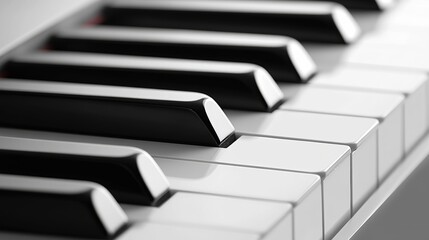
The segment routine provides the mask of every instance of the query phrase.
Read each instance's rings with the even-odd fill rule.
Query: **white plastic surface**
[[[269,233],[272,228],[286,219],[291,214],[292,208],[291,204],[277,202],[256,200],[241,198],[219,196],[211,195],[188,193],[176,193],[159,207],[151,207],[132,205],[122,205],[130,220],[134,222],[147,221],[166,224],[217,229],[262,235]],[[284,231],[291,232],[290,229],[285,228]],[[287,227],[292,229],[292,226]]]
[[[172,190],[177,191],[194,192],[221,195],[239,197],[244,197],[265,200],[271,200],[291,203],[294,207],[294,231],[296,240],[303,239],[323,239],[322,192],[320,179],[317,175],[256,168],[211,164],[192,161],[187,161],[157,158],[157,162],[170,181]],[[347,208],[348,201],[342,201],[334,200],[338,208],[338,204],[345,204]],[[344,171],[348,174],[348,168]]]
[[[338,88],[355,89],[365,91],[378,92],[399,93],[405,96],[405,101],[404,105],[405,109],[405,148],[407,152],[423,135],[427,129],[428,122],[429,104],[427,103],[428,95],[428,90],[425,89],[428,87],[428,77],[427,73],[420,71],[407,71],[382,67],[351,65],[343,64],[333,70],[320,73],[309,84],[320,86],[331,88]]]
[[[280,86],[284,93],[287,100],[284,104],[280,106],[280,109],[285,110],[312,112],[363,117],[377,118],[381,123],[392,112],[402,104],[404,97],[400,94],[383,93],[371,92],[347,89],[340,89],[319,87],[314,85],[286,84],[281,84]]]

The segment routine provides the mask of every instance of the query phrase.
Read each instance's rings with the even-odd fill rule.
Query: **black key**
[[[345,7],[349,9],[366,10],[383,10],[390,7],[393,4],[394,0],[330,0],[333,2],[337,2],[345,6]],[[324,0],[315,0],[318,1],[326,1]]]
[[[0,84],[0,109],[2,109],[2,116],[0,120],[0,126],[7,127],[64,132],[125,138],[213,146],[227,146],[235,139],[234,128],[221,109],[214,100],[203,94],[188,92],[118,87],[83,84],[45,82],[37,81],[11,80],[1,79]]]
[[[147,205],[151,205],[156,204],[156,201],[167,195],[169,187],[168,181],[152,158],[145,152],[141,150],[133,148],[102,145],[72,143],[68,142],[47,141],[31,139],[0,137],[0,173],[54,178],[58,178],[89,181],[99,183],[109,190],[118,202]]]
[[[396,0],[330,0],[330,2],[336,2],[340,4],[345,6],[346,8],[356,10],[373,10],[377,11],[386,9],[392,6],[395,1]],[[221,0],[198,0],[201,1],[223,1]],[[292,0],[274,0],[277,1],[294,1]],[[325,1],[326,3],[326,0],[311,0],[314,1]],[[241,0],[244,1],[250,1],[248,0]],[[225,1],[230,1],[228,0],[222,0]]]
[[[0,210],[1,216],[0,229],[3,230],[79,237],[105,239],[110,239],[119,233],[128,223],[128,218],[114,199],[106,189],[97,184],[88,182],[56,179],[17,176],[0,174]]]
[[[31,79],[110,85],[192,91],[205,93],[217,101],[222,107],[242,110],[271,111],[281,104],[283,95],[280,89],[265,69],[252,64],[173,59],[100,54],[87,53],[59,52],[52,51],[24,55],[15,58],[7,64],[6,71],[9,77]]]
[[[289,36],[298,40],[303,41],[338,43],[349,43],[354,41],[360,33],[359,27],[348,11],[341,4],[325,2],[275,1],[197,1],[193,0],[171,1],[120,0],[109,4],[104,10],[104,24],[111,25],[189,29],[233,32],[256,33]]]
[[[72,29],[63,31],[53,36],[50,42],[50,47],[56,50],[67,51],[77,51],[145,56],[208,60],[253,63],[266,69],[275,80],[281,82],[307,82],[316,72],[316,67],[312,59],[299,42],[291,38],[281,36],[237,33],[163,29],[117,27],[99,26],[100,27]]]

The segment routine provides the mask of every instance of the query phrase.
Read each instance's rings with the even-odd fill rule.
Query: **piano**
[[[325,1],[252,0],[0,0],[0,239],[17,240],[67,240],[202,239],[261,240],[426,239],[429,234],[429,191],[426,184],[429,180],[429,82],[428,77],[429,3],[425,0],[345,0]]]

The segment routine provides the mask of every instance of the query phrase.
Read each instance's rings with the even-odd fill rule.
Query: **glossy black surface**
[[[346,8],[360,10],[372,10],[377,11],[382,10],[378,0],[331,0],[331,1],[340,3],[341,4],[345,6]],[[318,1],[325,1],[323,0],[315,0]]]
[[[233,130],[228,137],[220,139],[209,118],[204,103],[209,98],[205,95],[193,93],[194,98],[184,99],[176,98],[170,91],[122,88],[120,92],[117,91],[118,87],[93,86],[77,84],[51,83],[39,84],[35,81],[7,81],[8,87],[5,87],[5,80],[0,80],[0,106],[2,113],[0,120],[0,126],[6,127],[30,129],[54,131],[95,135],[135,139],[213,146],[222,146],[234,139]],[[144,96],[149,93],[153,95],[173,95],[172,97],[163,99],[158,98],[152,99]],[[70,92],[70,85],[75,91]],[[180,96],[188,94],[181,92]]]
[[[266,71],[254,65],[244,64],[190,61],[175,59],[151,58],[94,54],[59,52],[47,52],[28,57],[22,56],[11,60],[5,67],[8,77],[18,78],[83,83],[135,87],[192,91],[205,93],[217,101],[219,105],[225,108],[261,111],[271,111],[273,106],[266,103],[264,94],[260,91],[257,81],[273,81],[269,74],[265,76],[257,75],[257,71]],[[68,60],[78,56],[80,60]],[[47,61],[45,56],[50,57]],[[279,103],[283,99],[278,99]]]
[[[309,6],[311,9],[302,8],[298,11],[293,10],[289,11],[276,8],[265,11],[266,6],[272,5],[273,2],[262,3],[260,10],[256,10],[247,6],[247,2],[243,2],[237,1],[233,3],[229,1],[224,1],[214,4],[207,5],[207,1],[166,1],[157,1],[161,4],[153,3],[156,1],[148,1],[151,3],[123,0],[107,6],[104,11],[104,24],[109,25],[149,27],[207,30],[214,31],[239,32],[246,33],[257,33],[289,36],[301,41],[339,43],[344,43],[345,41],[332,16],[332,12],[324,11],[312,11],[312,9],[317,9],[319,6]],[[293,6],[297,3],[289,3],[284,0],[281,4],[285,5],[284,9],[288,9],[287,4]],[[242,6],[239,9],[227,7],[231,4],[235,5],[238,4]],[[222,5],[221,9],[217,9],[216,5]],[[323,10],[327,8],[322,7]]]
[[[346,8],[354,10],[363,10],[367,11],[368,10],[377,11],[382,10],[382,5],[378,2],[382,2],[382,0],[334,0],[330,0],[330,2],[336,2],[345,6]],[[274,0],[277,1],[305,1],[309,1],[307,0]],[[326,0],[311,0],[314,1],[321,1],[326,2]],[[220,0],[207,0],[210,1],[222,1]],[[250,1],[248,0],[241,0],[244,1]],[[224,1],[229,1],[227,0],[221,0]]]
[[[292,62],[290,49],[292,44],[298,44],[291,39],[278,36],[250,34],[237,34],[201,31],[184,31],[167,29],[133,28],[101,27],[97,27],[90,29],[86,28],[70,30],[54,35],[49,43],[50,48],[62,51],[76,51],[119,54],[173,58],[194,59],[252,63],[264,67],[277,82],[306,82],[314,73],[308,76],[302,76],[298,73],[296,64],[301,64]]]
[[[103,219],[98,212],[99,210],[110,212],[110,218],[118,217],[122,219],[125,215],[118,206],[114,206],[107,204],[104,200],[110,201],[111,197],[107,199],[100,199],[107,197],[95,192],[102,186],[96,186],[92,184],[80,182],[67,182],[62,180],[43,178],[24,177],[0,174],[0,178],[3,182],[0,188],[0,211],[1,215],[0,228],[2,230],[77,237],[96,239],[112,239],[126,224],[126,219],[118,220],[117,229],[110,229],[112,226],[105,225],[107,219]],[[98,199],[94,201],[94,194],[96,194]],[[4,184],[9,185],[4,188]]]
[[[118,202],[147,205],[151,205],[163,195],[154,196],[146,184],[144,177],[144,168],[142,175],[138,161],[154,161],[150,158],[145,158],[140,151],[132,148],[70,143],[64,142],[42,141],[38,140],[0,137],[0,173],[7,174],[23,175],[89,181],[98,183],[108,189]],[[151,171],[150,176],[155,176],[162,173]],[[146,169],[149,171],[153,169]]]

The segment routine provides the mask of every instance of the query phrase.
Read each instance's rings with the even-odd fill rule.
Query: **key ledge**
[[[317,67],[315,63],[312,58],[302,45],[297,41],[293,39],[291,39],[288,46],[288,51],[292,62],[295,67],[297,72],[301,78],[302,79],[308,79],[315,75],[317,71]]]
[[[339,4],[335,4],[333,5],[332,14],[333,20],[338,28],[339,31],[345,43],[351,43],[355,41],[360,36],[361,32],[361,31],[359,26],[353,17],[350,13],[346,8]]]

